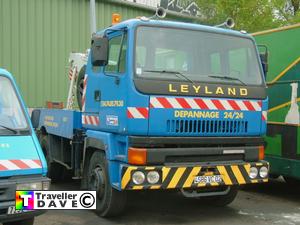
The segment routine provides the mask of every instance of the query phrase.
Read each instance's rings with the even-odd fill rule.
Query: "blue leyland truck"
[[[48,161],[48,173],[53,181],[60,180],[64,170],[71,172],[74,179],[81,179],[82,188],[97,191],[97,211],[100,216],[114,216],[121,212],[125,205],[127,191],[173,190],[180,190],[185,197],[199,198],[213,205],[226,205],[234,201],[239,185],[267,182],[269,165],[264,159],[264,145],[263,136],[266,131],[266,123],[267,99],[263,65],[254,39],[244,32],[188,23],[154,20],[143,17],[122,22],[94,34],[91,41],[91,45],[86,64],[79,73],[77,84],[80,110],[54,109],[38,109],[33,112],[32,120],[38,123],[37,132],[44,152]]]
[[[48,190],[51,181],[46,177],[47,169],[47,164],[35,133],[30,122],[29,116],[12,75],[4,69],[0,69],[0,221],[5,225],[32,225],[34,222],[34,216],[41,214],[43,211],[29,211],[15,210],[15,204],[16,190]]]

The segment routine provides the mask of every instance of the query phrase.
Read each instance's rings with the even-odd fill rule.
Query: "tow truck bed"
[[[81,112],[72,110],[52,109],[39,109],[40,111],[40,123],[41,127],[45,127],[47,131],[47,133],[63,137],[68,139],[72,139],[74,132],[75,129],[80,129],[82,128],[81,117]]]

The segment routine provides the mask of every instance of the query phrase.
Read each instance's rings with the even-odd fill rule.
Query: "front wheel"
[[[220,206],[218,207],[226,206],[233,202],[237,195],[238,189],[236,186],[231,186],[229,190],[229,192],[224,195],[213,196],[205,197],[201,197],[200,199],[205,201],[208,204],[214,206]]]
[[[34,223],[34,219],[33,217],[28,219],[16,221],[11,222],[3,223],[3,225],[33,225]]]
[[[88,171],[88,189],[96,191],[97,199],[96,198],[97,207],[96,211],[99,216],[106,217],[110,217],[115,216],[121,213],[125,207],[126,201],[126,194],[124,191],[122,192],[115,189],[111,186],[108,173],[108,167],[106,158],[104,153],[96,150],[93,154],[90,160]]]

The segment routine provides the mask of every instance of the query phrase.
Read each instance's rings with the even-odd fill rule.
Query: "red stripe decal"
[[[42,166],[42,165],[40,160],[33,160],[34,162],[40,166]]]
[[[240,108],[234,100],[228,100],[228,102],[234,110],[242,110]]]
[[[127,109],[127,117],[130,118],[134,118],[130,111]]]
[[[255,111],[255,109],[249,101],[243,101],[243,102],[246,106],[248,109],[248,110],[253,111]]]
[[[151,104],[153,103],[150,103],[150,108],[154,108],[155,107]]]
[[[259,101],[257,102],[260,107],[262,107],[262,101]]]
[[[173,108],[173,107],[166,98],[156,98],[161,104],[164,108]]]
[[[0,164],[0,171],[8,170],[9,169]]]
[[[202,99],[194,99],[194,100],[201,109],[210,109],[208,107]]]
[[[180,105],[184,108],[191,108],[191,107],[188,103],[184,98],[175,98]]]
[[[21,169],[25,169],[30,168],[27,164],[23,163],[21,160],[9,160]]]
[[[212,99],[213,104],[215,105],[217,109],[221,110],[225,110],[224,106],[222,105],[220,101],[216,99]]]
[[[143,116],[144,118],[148,118],[149,117],[148,114],[148,109],[146,108],[136,108]]]

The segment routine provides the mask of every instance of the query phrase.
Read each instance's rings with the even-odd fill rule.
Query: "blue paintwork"
[[[42,163],[42,169],[26,169],[18,170],[0,171],[0,177],[12,176],[23,175],[27,175],[40,174],[45,176],[47,172],[47,164],[41,148],[37,138],[30,122],[29,114],[28,113],[24,102],[17,87],[16,83],[12,75],[7,71],[3,69],[0,69],[0,75],[6,77],[11,80],[12,83],[15,88],[17,96],[20,100],[21,107],[23,108],[26,119],[29,123],[31,134],[24,136],[0,136],[0,144],[5,144],[10,147],[0,147],[0,160],[21,159],[39,159]]]
[[[261,122],[261,130],[260,134],[262,135],[266,134],[267,130],[267,121],[265,120]],[[268,109],[268,96],[266,100],[262,102],[262,111],[267,111]]]
[[[40,123],[40,127],[45,127],[47,132],[47,133],[52,134],[66,138],[71,139],[73,138],[73,135],[74,129],[78,129],[82,128],[81,119],[81,112],[68,110],[52,109],[44,109],[42,110],[41,111],[40,120],[39,125]]]
[[[223,134],[219,133],[211,134],[204,133],[198,134],[171,134],[167,133],[165,128],[167,119],[174,119],[174,109],[151,109],[149,112],[149,119],[129,119],[127,116],[127,107],[149,107],[149,100],[151,96],[140,93],[136,89],[133,80],[133,62],[135,34],[136,27],[141,25],[162,26],[176,28],[183,28],[230,35],[249,39],[255,42],[251,35],[232,30],[187,23],[155,20],[147,21],[143,21],[139,19],[131,19],[123,22],[99,32],[99,35],[106,33],[109,39],[115,36],[123,34],[120,30],[127,29],[127,35],[126,70],[124,74],[105,74],[103,67],[97,68],[92,68],[90,55],[85,72],[88,76],[86,95],[86,108],[82,115],[94,115],[99,116],[100,122],[98,126],[90,125],[81,125],[86,132],[86,136],[99,139],[106,145],[105,150],[109,168],[110,181],[115,188],[120,189],[121,170],[122,164],[127,163],[128,135],[150,136],[215,136],[234,136],[231,134]],[[48,128],[51,133],[68,138],[72,137],[72,129],[76,126],[80,127],[80,122],[79,113],[75,111],[73,116],[64,110],[50,110],[43,112],[43,115],[53,115],[58,123],[64,115],[68,114],[68,124],[64,124],[65,128],[62,128],[63,123],[56,129],[52,128]],[[249,121],[248,133],[236,133],[235,136],[262,136],[266,131],[266,123],[262,121],[262,117],[261,112],[252,112],[244,111],[244,119]],[[94,97],[95,91],[101,91],[101,101],[105,102],[110,101],[119,101],[123,103],[119,106],[107,107],[103,107],[100,102],[95,101]],[[264,99],[262,106],[263,110],[267,110],[267,99]],[[109,123],[111,118],[116,119],[113,125]],[[261,74],[264,74],[261,67]]]

